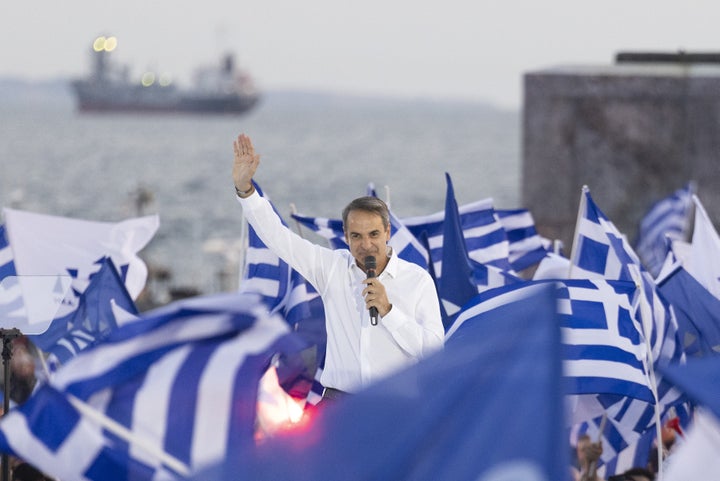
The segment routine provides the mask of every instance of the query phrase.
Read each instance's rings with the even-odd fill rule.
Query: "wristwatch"
[[[237,195],[240,197],[244,197],[248,195],[253,191],[254,187],[251,183],[251,188],[246,191],[240,191],[235,185],[235,190]]]

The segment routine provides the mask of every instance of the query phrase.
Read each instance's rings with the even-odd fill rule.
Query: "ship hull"
[[[151,87],[116,85],[105,83],[80,80],[72,83],[77,102],[77,108],[80,112],[97,113],[179,113],[202,114],[241,114],[253,108],[259,100],[256,94],[196,95],[180,92],[172,88],[155,86]]]

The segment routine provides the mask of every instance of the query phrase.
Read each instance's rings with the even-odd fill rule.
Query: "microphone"
[[[364,260],[364,264],[366,269],[367,274],[367,278],[372,278],[376,277],[375,268],[376,270],[376,260],[374,256],[366,256]],[[377,325],[378,319],[378,312],[377,308],[373,306],[369,308],[370,317],[371,325]]]

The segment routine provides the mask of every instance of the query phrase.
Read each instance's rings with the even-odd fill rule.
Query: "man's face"
[[[353,210],[348,213],[347,220],[347,225],[344,226],[346,241],[353,256],[356,260],[358,265],[362,267],[366,256],[375,256],[377,264],[377,273],[382,272],[387,262],[386,245],[390,238],[390,229],[385,227],[380,216],[374,213],[361,210]]]

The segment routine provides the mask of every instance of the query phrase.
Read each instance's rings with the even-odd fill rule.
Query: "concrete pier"
[[[716,225],[720,216],[720,54],[660,54],[655,58],[618,54],[618,62],[604,66],[581,66],[561,67],[527,73],[524,78],[523,147],[522,189],[523,205],[532,211],[540,233],[549,238],[563,240],[567,255],[570,251],[582,186],[587,184],[596,203],[631,241],[635,240],[638,222],[652,203],[670,194],[690,181],[696,181],[698,195]]]

